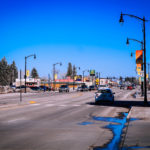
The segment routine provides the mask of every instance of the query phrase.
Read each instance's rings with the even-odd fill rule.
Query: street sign
[[[90,76],[95,76],[95,70],[90,70]]]
[[[144,82],[144,77],[141,77],[141,82]]]

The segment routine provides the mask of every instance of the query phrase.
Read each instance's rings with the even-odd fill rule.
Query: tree
[[[4,85],[2,86],[8,85],[12,85],[12,84],[18,76],[18,71],[14,60],[12,63],[12,64],[9,65],[7,62],[6,58],[4,56],[0,62],[0,85]]]
[[[31,77],[34,78],[38,78],[39,76],[37,71],[36,68],[33,68],[31,72]]]
[[[10,83],[11,85],[14,81],[15,83],[15,79],[18,78],[18,71],[14,60],[10,66],[10,73],[11,79]]]
[[[70,76],[71,78],[72,74],[72,65],[69,61],[68,66],[68,68],[66,76]]]
[[[10,76],[10,73],[9,66],[8,66],[6,58],[4,57],[0,62],[0,84],[4,86],[7,85],[9,85],[10,79],[9,74]]]
[[[75,65],[73,65],[73,69],[71,70],[73,70],[72,75],[72,77],[77,75],[77,73]]]

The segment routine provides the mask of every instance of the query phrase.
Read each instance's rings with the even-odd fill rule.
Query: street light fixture
[[[128,47],[129,43],[129,39],[127,38],[126,44]]]
[[[120,23],[124,23],[122,11],[120,17],[119,21]]]
[[[122,11],[120,17],[119,21],[120,23],[124,23],[123,16],[128,16],[139,20],[143,22],[143,31],[142,29],[143,33],[143,44],[144,48],[143,46],[144,58],[144,102],[147,103],[147,89],[146,74],[146,45],[145,30],[145,22],[149,21],[144,19],[146,18],[145,17],[141,18],[137,16],[129,14],[123,14]]]
[[[54,92],[55,90],[55,74],[56,70],[55,72],[55,67],[58,63],[60,66],[62,66],[62,63],[61,62],[57,62],[57,63],[53,64],[53,82]]]
[[[25,94],[26,92],[26,70],[27,62],[27,58],[32,57],[33,55],[34,59],[36,59],[36,55],[34,54],[26,56],[25,57]]]

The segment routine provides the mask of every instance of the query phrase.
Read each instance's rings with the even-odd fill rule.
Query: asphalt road
[[[112,105],[110,104],[94,105],[94,92],[75,92],[67,94],[65,93],[60,94],[58,93],[45,93],[24,95],[22,104],[19,101],[19,95],[7,96],[0,97],[0,103],[6,105],[1,105],[0,110],[0,150],[67,150],[95,150],[100,147],[106,147],[114,138],[114,133],[109,129],[104,127],[111,123],[107,121],[98,121],[92,118],[96,117],[111,118],[121,117],[121,113],[128,113],[131,109],[127,106],[121,107],[121,101],[127,100],[134,91],[121,90],[114,88],[116,102]],[[123,139],[119,139],[120,141]],[[118,146],[120,145],[118,142]]]

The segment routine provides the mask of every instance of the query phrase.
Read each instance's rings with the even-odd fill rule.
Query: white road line
[[[13,123],[23,121],[28,119],[25,118],[18,118],[14,119],[6,121],[8,123]]]
[[[74,107],[78,107],[82,105],[80,105],[71,105]]]
[[[46,104],[45,107],[49,107],[56,106],[54,104]]]
[[[29,106],[38,106],[42,104],[40,104],[32,104]]]
[[[57,105],[61,107],[66,107],[68,105]]]

